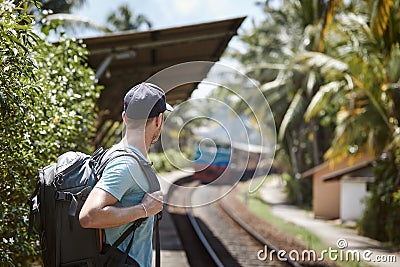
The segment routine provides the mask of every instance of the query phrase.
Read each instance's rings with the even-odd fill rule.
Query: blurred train
[[[205,183],[208,183],[223,175],[229,164],[231,156],[231,150],[229,145],[218,144],[214,146],[206,146],[208,145],[199,146],[195,152],[194,167],[194,173],[193,178],[201,181]]]
[[[193,178],[204,183],[209,183],[217,179],[219,183],[229,184],[237,182],[239,180],[247,180],[253,178],[257,169],[258,176],[262,173],[266,174],[269,170],[270,165],[268,161],[262,159],[262,151],[261,147],[247,144],[232,144],[232,145],[222,143],[199,146],[195,152],[194,165],[194,173]]]

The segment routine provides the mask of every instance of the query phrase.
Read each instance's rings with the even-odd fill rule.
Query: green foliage
[[[152,25],[151,23],[145,15],[139,14],[134,16],[133,12],[130,10],[128,5],[121,5],[115,12],[110,14],[107,19],[108,23],[112,25],[112,29],[113,28],[117,31],[133,30],[137,30],[143,26],[144,25],[146,25],[148,29],[151,29]]]
[[[189,153],[182,152],[173,150],[174,149],[169,149],[165,151],[160,153],[149,153],[149,158],[150,160],[153,164],[153,166],[157,172],[168,172],[173,171],[179,169],[176,167],[181,167],[185,166],[187,161],[186,160],[190,158],[188,155]],[[186,166],[189,167],[191,166]]]
[[[322,125],[330,128],[334,126],[334,112],[338,109],[338,105],[331,105],[327,90],[337,90],[331,84],[330,88],[326,88],[327,77],[342,74],[346,65],[332,57],[321,52],[324,45],[324,34],[329,29],[332,17],[337,9],[327,1],[282,1],[280,7],[274,7],[268,0],[264,6],[266,17],[264,21],[241,39],[248,45],[248,52],[234,55],[244,64],[249,76],[261,84],[260,88],[263,92],[273,112],[278,134],[278,142],[280,153],[287,153],[287,160],[284,171],[294,176],[320,163],[323,155],[330,143],[332,132],[324,131]],[[321,98],[325,95],[326,105],[316,105],[317,99],[313,101],[314,96]],[[307,121],[303,118],[308,115]],[[310,112],[314,117],[310,118]],[[311,102],[312,107],[308,109]]]
[[[306,208],[310,208],[312,205],[312,179],[296,179],[292,177],[288,174],[283,172],[282,177],[286,183],[286,191],[289,202]]]
[[[55,12],[56,13],[68,13],[74,8],[78,8],[82,6],[86,1],[84,0],[72,0],[74,1],[66,0],[37,0],[42,3],[42,9],[45,10],[51,10]]]
[[[395,245],[400,245],[400,180],[398,174],[398,167],[393,159],[389,158],[379,159],[374,168],[375,180],[370,189],[370,194],[366,201],[366,210],[362,218],[359,223],[360,231],[363,234],[381,241],[387,241]]]
[[[92,151],[91,142],[94,132],[95,106],[100,90],[95,84],[93,71],[84,64],[88,53],[86,49],[73,40],[62,39],[56,44],[49,44],[33,32],[33,18],[26,13],[25,2],[16,7],[9,1],[0,1],[0,121],[0,175],[2,182],[0,186],[0,212],[1,216],[0,233],[0,266],[26,266],[28,260],[40,253],[35,240],[31,241],[27,239],[27,229],[29,209],[26,202],[37,181],[37,170],[53,161],[57,156],[69,150]]]
[[[282,158],[278,165],[282,166],[282,171],[290,174],[287,178],[288,192],[293,202],[302,202],[310,187],[293,177],[318,163],[321,156],[338,161],[352,155],[363,153],[379,155],[385,153],[398,157],[392,163],[377,161],[376,182],[371,193],[365,216],[362,222],[362,232],[367,235],[397,243],[400,236],[398,228],[400,214],[398,205],[400,196],[399,188],[400,158],[400,114],[399,101],[400,31],[399,0],[387,1],[351,1],[339,5],[342,1],[289,1],[283,1],[279,7],[272,7],[267,0],[264,7],[266,19],[242,39],[248,46],[248,52],[235,55],[248,70],[247,74],[259,82],[273,112],[279,134],[277,159]]]

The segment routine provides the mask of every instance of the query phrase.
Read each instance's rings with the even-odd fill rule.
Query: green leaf
[[[321,111],[327,106],[330,96],[339,91],[339,90],[343,85],[343,83],[338,81],[334,81],[320,87],[318,91],[314,96],[308,106],[304,116],[306,121],[308,122],[313,117]]]
[[[287,130],[291,124],[296,122],[296,119],[300,118],[299,114],[302,114],[301,110],[304,110],[305,106],[305,102],[303,96],[303,90],[299,89],[296,94],[293,98],[285,114],[279,129],[278,140],[283,140],[285,136]]]

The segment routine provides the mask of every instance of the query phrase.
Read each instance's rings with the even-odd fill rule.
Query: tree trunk
[[[314,166],[316,166],[320,164],[319,153],[318,135],[317,131],[315,128],[315,120],[312,118],[310,121],[311,132],[313,137],[313,143],[312,141],[313,149],[313,158]]]

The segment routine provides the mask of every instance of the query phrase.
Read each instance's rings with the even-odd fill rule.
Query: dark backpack
[[[135,158],[147,176],[150,186],[151,192],[159,190],[160,186],[156,177],[149,164],[138,157],[134,152],[126,150],[113,150],[104,158],[106,151],[100,148],[90,156],[80,152],[67,152],[60,156],[55,163],[39,170],[39,180],[35,190],[29,200],[30,208],[29,236],[34,227],[40,236],[40,244],[43,262],[45,267],[64,266],[108,266],[109,259],[115,256],[118,246],[133,232],[129,245],[121,258],[120,266],[123,266],[128,257],[128,253],[132,245],[135,230],[145,219],[136,220],[105,253],[102,252],[103,244],[103,229],[92,229],[82,228],[79,222],[79,213],[87,197],[101,176],[107,164],[117,157],[128,156]],[[162,214],[158,214],[155,221],[156,231],[156,264],[159,265],[159,247],[158,222]]]

